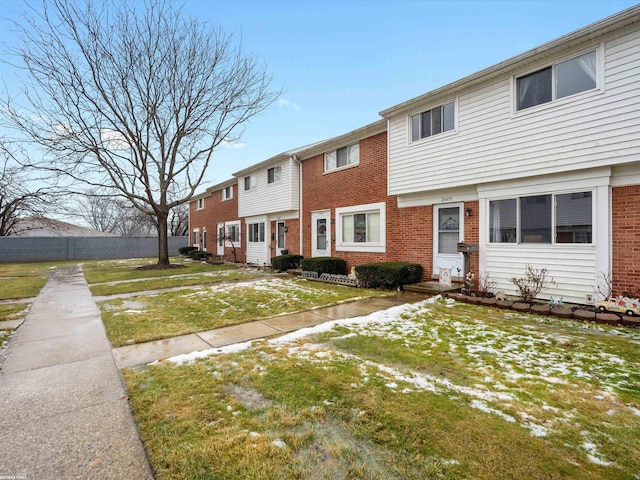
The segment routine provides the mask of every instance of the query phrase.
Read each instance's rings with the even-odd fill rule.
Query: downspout
[[[299,232],[299,254],[303,256],[303,186],[302,178],[303,174],[302,169],[302,162],[298,159],[296,155],[294,155],[291,157],[293,161],[297,162],[299,169]]]

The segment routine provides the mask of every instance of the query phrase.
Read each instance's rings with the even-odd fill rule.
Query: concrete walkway
[[[10,342],[0,376],[0,430],[3,434],[0,452],[0,476],[22,477],[28,479],[113,479],[117,478],[153,479],[152,473],[130,409],[123,384],[114,360],[98,311],[79,267],[57,267],[31,307],[24,322]]]
[[[398,294],[387,297],[378,297],[321,308],[299,313],[279,316],[248,323],[156,341],[121,347],[113,349],[113,356],[119,368],[131,367],[172,357],[181,354],[188,353],[281,334],[316,325],[329,321],[366,315],[398,305],[424,300],[424,295],[408,294]]]

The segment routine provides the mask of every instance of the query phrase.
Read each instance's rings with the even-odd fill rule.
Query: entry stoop
[[[463,285],[454,283],[449,287],[444,287],[440,285],[438,281],[430,281],[428,282],[422,282],[414,284],[406,285],[403,287],[404,291],[419,293],[430,294],[443,294],[448,293],[459,292]]]

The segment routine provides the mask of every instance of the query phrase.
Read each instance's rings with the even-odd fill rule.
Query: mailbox
[[[476,244],[469,244],[462,242],[458,243],[457,244],[457,251],[460,253],[469,253],[478,252],[478,245]]]
[[[464,278],[470,271],[470,259],[473,252],[479,252],[478,244],[469,244],[462,242],[457,243],[457,251],[463,254],[464,258]]]

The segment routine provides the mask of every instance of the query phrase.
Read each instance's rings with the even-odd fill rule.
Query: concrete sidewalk
[[[412,294],[397,294],[389,297],[378,297],[321,308],[294,314],[284,315],[253,322],[151,342],[116,348],[112,351],[114,358],[119,368],[131,367],[183,354],[281,334],[316,325],[329,321],[366,315],[398,305],[424,300],[424,295]]]
[[[122,478],[153,479],[152,473],[130,409],[123,384],[114,360],[98,311],[79,266],[57,267],[33,304],[23,324],[10,341],[0,376],[0,430],[4,434],[0,451],[0,476],[19,476],[29,479],[63,479],[76,478],[107,479]]]

